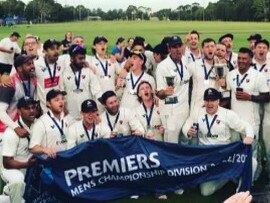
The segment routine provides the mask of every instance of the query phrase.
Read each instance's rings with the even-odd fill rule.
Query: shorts
[[[0,75],[4,74],[2,73],[6,73],[10,74],[10,73],[12,69],[12,65],[8,64],[6,64],[0,63]]]

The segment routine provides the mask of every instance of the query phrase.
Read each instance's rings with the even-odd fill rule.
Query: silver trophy
[[[170,86],[174,86],[174,80],[175,76],[168,76],[166,77],[165,77],[167,85]]]
[[[227,68],[226,64],[216,64],[214,67],[216,74],[217,75],[219,79],[225,78],[226,68]]]

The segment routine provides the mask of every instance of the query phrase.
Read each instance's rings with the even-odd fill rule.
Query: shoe
[[[184,192],[184,190],[183,189],[179,189],[173,192],[178,195],[182,195]]]
[[[159,200],[167,200],[167,198],[168,200],[167,195],[161,195],[157,197]]]
[[[139,195],[134,195],[130,196],[130,199],[138,199],[139,197]]]

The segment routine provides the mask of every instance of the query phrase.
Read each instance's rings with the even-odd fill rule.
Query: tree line
[[[98,16],[103,20],[149,20],[153,18],[157,18],[160,20],[211,20],[234,21],[269,21],[270,13],[270,0],[220,0],[215,3],[209,3],[206,8],[205,8],[198,3],[194,3],[185,5],[178,5],[173,9],[162,9],[154,13],[151,8],[142,6],[137,7],[133,5],[128,6],[126,10],[120,9],[113,9],[106,12],[99,8],[95,8],[89,9],[82,5],[75,6],[66,5],[62,5],[53,0],[33,0],[26,4],[19,0],[7,0],[5,1],[0,1],[0,18],[17,16],[24,17],[29,21],[42,23],[45,22],[62,22],[84,20],[90,17],[94,17]]]

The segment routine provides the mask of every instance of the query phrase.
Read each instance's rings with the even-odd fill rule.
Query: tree
[[[128,20],[135,20],[136,19],[136,15],[138,11],[137,7],[132,5],[129,5],[126,11],[126,15]]]
[[[255,12],[254,13],[254,17],[258,19],[263,19],[264,21],[268,21],[269,11],[269,7],[270,1],[268,0],[254,0],[252,5],[252,9],[253,8]]]

